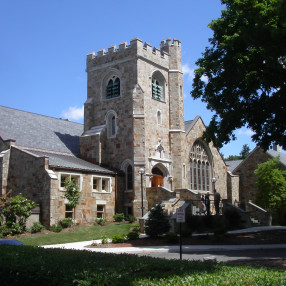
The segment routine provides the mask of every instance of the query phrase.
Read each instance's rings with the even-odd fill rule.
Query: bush
[[[68,228],[72,226],[73,222],[72,223],[72,218],[64,218],[64,219],[59,221],[59,225],[63,228]]]
[[[128,219],[129,222],[132,223],[136,221],[138,219],[134,216],[129,216]]]
[[[46,228],[39,222],[34,222],[32,226],[29,230],[31,233],[35,233],[40,232]]]
[[[172,233],[168,233],[163,236],[163,237],[166,241],[171,243],[178,242],[179,240],[179,238],[176,234]]]
[[[125,217],[123,213],[117,213],[112,217],[114,217],[114,221],[117,222],[121,222],[125,220]]]
[[[130,229],[134,232],[138,232],[139,234],[140,230],[140,226],[137,224],[135,225]]]
[[[148,218],[145,223],[145,230],[146,234],[152,237],[156,237],[163,234],[168,232],[170,228],[170,226],[168,218],[164,213],[162,206],[158,204],[150,210],[150,213]]]
[[[190,229],[186,229],[181,231],[181,236],[184,237],[191,237],[192,235],[192,230]]]
[[[23,229],[20,223],[16,223],[12,222],[14,223],[10,223],[8,227],[8,225],[4,225],[0,227],[0,233],[2,237],[6,237],[15,235],[23,233]]]
[[[127,234],[127,239],[130,240],[134,240],[139,238],[139,233],[137,232],[132,231]]]
[[[125,242],[125,238],[124,235],[114,235],[112,238],[112,243],[124,243]]]
[[[62,227],[59,223],[58,225],[53,225],[50,227],[50,231],[54,232],[58,232],[57,233],[62,231],[63,228]]]
[[[106,224],[107,220],[104,218],[99,218],[95,219],[95,224],[101,225],[102,226]]]
[[[101,243],[103,244],[107,244],[109,242],[107,237],[105,235],[102,239]]]

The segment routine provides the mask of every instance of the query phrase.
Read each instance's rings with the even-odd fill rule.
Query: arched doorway
[[[164,175],[162,171],[157,167],[154,167],[152,170],[152,177],[151,186],[153,187],[164,186]]]

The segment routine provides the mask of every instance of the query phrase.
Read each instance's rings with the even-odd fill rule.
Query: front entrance
[[[164,186],[164,177],[162,172],[159,168],[155,167],[152,170],[152,177],[151,186],[153,187]]]

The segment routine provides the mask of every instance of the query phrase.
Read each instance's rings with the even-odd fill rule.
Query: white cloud
[[[186,77],[187,81],[192,82],[192,81],[194,78],[194,69],[191,69],[189,65],[190,64],[185,63],[187,64],[183,64],[182,67],[182,71]]]
[[[79,120],[83,119],[84,115],[84,109],[83,105],[82,107],[71,106],[66,110],[62,111],[61,115],[64,119],[75,120]]]
[[[238,135],[240,135],[251,136],[255,134],[255,132],[250,129],[244,129],[246,130],[240,129],[238,131]]]

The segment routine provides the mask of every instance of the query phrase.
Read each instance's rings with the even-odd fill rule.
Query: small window
[[[93,176],[92,181],[92,191],[97,192],[103,192],[110,193],[111,191],[111,178],[107,177],[103,177]]]
[[[73,218],[73,208],[68,205],[65,205],[65,218]]]
[[[79,186],[79,190],[81,190],[81,175],[73,174],[69,174],[61,173],[60,176],[60,181],[59,179],[60,190],[63,191],[65,190],[65,181],[67,178],[71,178],[69,179],[74,180],[75,183]]]
[[[159,109],[157,112],[157,122],[160,126],[162,123],[162,119],[161,112]]]
[[[118,77],[114,76],[108,81],[106,88],[106,99],[109,99],[114,98],[120,96],[120,79]]]
[[[105,209],[105,206],[103,205],[97,205],[97,218],[104,218],[105,214],[104,216]]]

